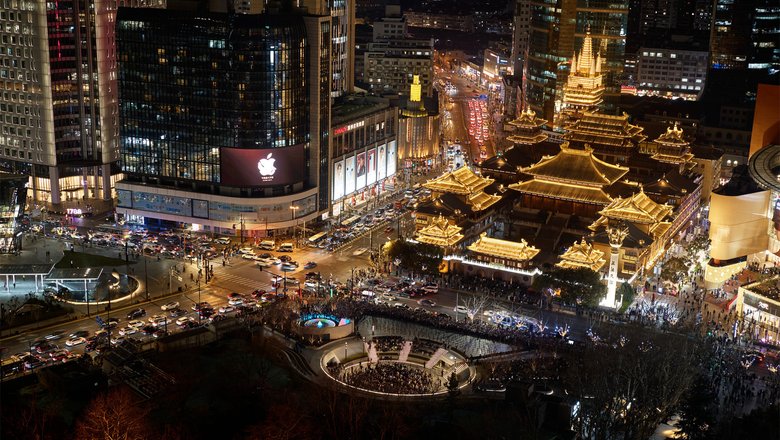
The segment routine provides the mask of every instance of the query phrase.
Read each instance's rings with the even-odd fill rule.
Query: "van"
[[[294,248],[293,243],[287,242],[288,243],[283,243],[279,246],[278,251],[281,252],[293,252]]]
[[[262,241],[259,245],[259,248],[263,250],[273,250],[275,245],[275,242],[271,240],[264,240],[266,241]]]

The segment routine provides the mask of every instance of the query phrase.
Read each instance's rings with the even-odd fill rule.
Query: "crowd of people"
[[[332,367],[339,380],[347,384],[358,388],[393,394],[427,394],[432,393],[440,389],[442,385],[441,380],[432,376],[429,371],[423,368],[396,362],[381,362],[377,364],[362,364],[346,367]]]

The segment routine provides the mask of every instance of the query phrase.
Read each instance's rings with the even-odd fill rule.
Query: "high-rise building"
[[[117,19],[122,165],[126,178],[117,184],[118,210],[130,220],[182,224],[215,232],[262,236],[274,230],[293,227],[300,221],[312,220],[328,203],[328,159],[330,120],[330,16],[308,15],[290,6],[272,5],[259,15],[236,14],[174,9],[160,10],[121,8]]]
[[[29,176],[31,199],[56,205],[69,200],[112,199],[112,184],[120,175],[119,165],[117,97],[114,23],[117,5],[135,5],[141,7],[163,6],[166,0],[90,0],[84,1],[64,0],[56,2],[8,1],[0,4],[0,25],[3,29],[0,45],[0,85],[3,89],[0,99],[1,124],[0,141],[0,169]]]
[[[555,120],[554,115],[561,107],[563,95],[563,85],[568,74],[569,58],[577,47],[581,47],[589,30],[594,41],[594,53],[598,53],[604,60],[602,73],[604,77],[604,110],[611,113],[616,110],[620,89],[620,78],[624,65],[628,8],[628,0],[601,0],[588,2],[573,0],[532,0],[530,4],[531,9],[530,30],[528,41],[528,53],[526,67],[526,103],[544,119],[551,122]]]
[[[516,0],[513,20],[513,29],[511,55],[510,66],[512,70],[513,74],[521,78],[525,76],[525,62],[527,55],[530,30],[531,2],[524,0]]]
[[[308,9],[310,14],[331,16],[330,30],[332,42],[331,53],[332,96],[336,97],[351,93],[354,87],[355,5],[355,0],[301,0],[300,5]]]
[[[737,69],[776,70],[780,69],[780,7],[775,0],[716,0],[713,14],[710,40],[711,66],[716,69]]]

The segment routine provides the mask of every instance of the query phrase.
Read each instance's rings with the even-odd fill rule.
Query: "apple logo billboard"
[[[270,186],[291,184],[302,181],[305,177],[304,145],[297,145],[292,147],[268,149],[241,149],[224,147],[220,148],[221,183],[228,186],[248,187],[257,186]]]

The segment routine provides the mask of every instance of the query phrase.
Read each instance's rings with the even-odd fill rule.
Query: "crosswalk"
[[[239,285],[252,290],[261,289],[270,290],[271,286],[267,280],[253,279],[240,276],[224,272],[220,273],[216,273],[212,284],[222,287],[226,287],[225,284]]]

